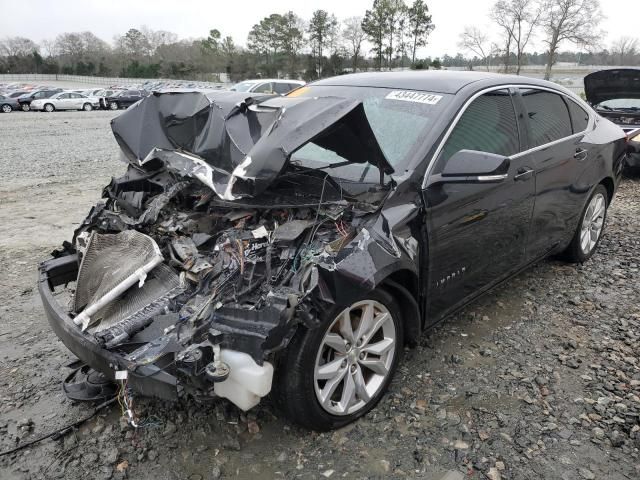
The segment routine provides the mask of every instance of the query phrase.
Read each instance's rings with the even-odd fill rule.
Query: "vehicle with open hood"
[[[548,255],[563,252],[568,260],[583,262],[593,255],[603,231],[607,208],[615,194],[625,150],[625,134],[611,122],[599,118],[585,102],[556,84],[528,78],[472,72],[429,71],[346,75],[318,81],[285,96],[226,91],[198,92],[155,92],[112,120],[112,130],[129,166],[124,176],[113,179],[70,240],[39,266],[39,289],[52,330],[78,358],[109,378],[127,379],[127,389],[167,399],[224,397],[246,411],[270,393],[290,419],[309,428],[324,430],[341,427],[371,410],[387,390],[406,344],[416,344],[422,332],[497,284]]]
[[[626,163],[630,168],[636,171],[640,171],[640,68],[613,68],[591,73],[584,78],[585,94],[587,100],[596,110],[602,116],[617,124],[628,134],[629,142],[629,150]]]

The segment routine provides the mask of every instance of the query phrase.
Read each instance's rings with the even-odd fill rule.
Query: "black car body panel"
[[[119,108],[127,108],[147,96],[148,92],[141,90],[125,90],[116,95],[110,96],[105,97],[104,105],[110,106],[115,104]]]
[[[388,175],[393,171],[370,128],[361,102],[331,97],[317,98],[247,97],[247,93],[219,91],[205,94],[198,92],[178,93],[155,93],[133,108],[112,120],[112,129],[117,140],[128,159],[143,164],[146,159],[162,157],[169,168],[182,169],[210,168],[211,188],[225,200],[235,200],[248,196],[254,196],[265,190],[284,168],[292,152],[296,151],[311,139],[322,148],[329,150],[352,162],[369,162]],[[196,157],[188,159],[183,152],[188,152]]]
[[[104,189],[103,198],[75,232],[73,241],[40,266],[40,290],[51,326],[71,350],[95,368],[112,376],[115,369],[126,369],[154,383],[156,376],[140,373],[154,368],[163,375],[160,385],[140,387],[168,399],[174,390],[205,395],[214,393],[202,366],[216,357],[216,349],[246,353],[258,369],[268,367],[291,340],[299,325],[316,328],[318,313],[334,305],[345,306],[375,288],[383,288],[400,300],[408,343],[416,343],[421,331],[536,260],[565,249],[577,228],[578,218],[591,192],[602,183],[612,200],[620,177],[626,146],[624,133],[564,88],[537,79],[452,71],[348,75],[320,81],[295,91],[292,97],[249,96],[238,92],[154,94],[111,122],[114,134],[130,164],[127,172]],[[155,310],[126,332],[118,326],[92,331],[93,316],[108,316],[84,299],[68,313],[56,306],[51,290],[77,276],[76,298],[93,260],[84,261],[96,242],[117,242],[127,234],[152,239],[169,274],[185,282]],[[560,138],[540,141],[538,120],[546,115],[545,107],[566,109],[567,123],[542,133]],[[344,161],[313,168],[298,157],[310,144],[314,152]],[[409,133],[403,120],[426,110],[430,114],[414,117],[429,126]],[[99,272],[125,262],[106,249]],[[156,323],[170,316],[173,323],[155,338],[148,338]],[[394,114],[405,135],[382,138],[380,133],[393,128]],[[340,168],[360,171],[355,181],[339,174]],[[510,152],[490,151],[496,141],[508,146]],[[364,87],[370,88],[375,101],[359,98]],[[373,109],[382,104],[389,106],[375,121]],[[492,111],[485,121],[473,123],[474,117]],[[416,140],[410,149],[403,144],[413,133]],[[160,281],[160,274],[150,269],[151,281]],[[138,291],[129,283],[125,298]]]

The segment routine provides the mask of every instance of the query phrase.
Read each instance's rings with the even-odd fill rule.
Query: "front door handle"
[[[578,148],[576,150],[575,149],[574,158],[578,160],[579,161],[585,160],[587,157],[588,151],[585,149]]]
[[[514,178],[515,181],[522,181],[527,180],[533,176],[534,170],[528,167],[522,167],[518,169]]]

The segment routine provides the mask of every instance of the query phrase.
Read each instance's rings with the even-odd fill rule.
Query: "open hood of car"
[[[640,98],[640,68],[636,69],[629,68],[627,69],[611,69],[598,71],[590,74],[584,77],[585,94],[588,102],[594,106],[606,101],[621,98]]]
[[[127,159],[140,165],[157,160],[164,162],[168,169],[182,175],[197,178],[214,190],[219,197],[228,200],[254,196],[262,192],[282,171],[295,151],[310,142],[335,153],[347,161],[357,163],[371,163],[387,174],[393,173],[393,169],[386,158],[369,124],[361,101],[335,97],[294,98],[266,95],[252,95],[242,92],[219,91],[215,92],[155,92],[119,116],[112,120],[112,130]]]

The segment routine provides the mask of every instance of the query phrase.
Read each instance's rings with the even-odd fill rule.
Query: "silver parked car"
[[[247,92],[272,94],[274,93],[283,95],[295,89],[305,85],[305,81],[278,79],[256,79],[254,80],[246,80],[236,84],[229,89],[233,91]]]
[[[50,112],[57,110],[81,110],[90,111],[94,108],[99,108],[99,98],[95,97],[88,97],[82,94],[75,92],[60,92],[47,99],[40,99],[32,101],[30,106],[31,110],[38,110]]]

